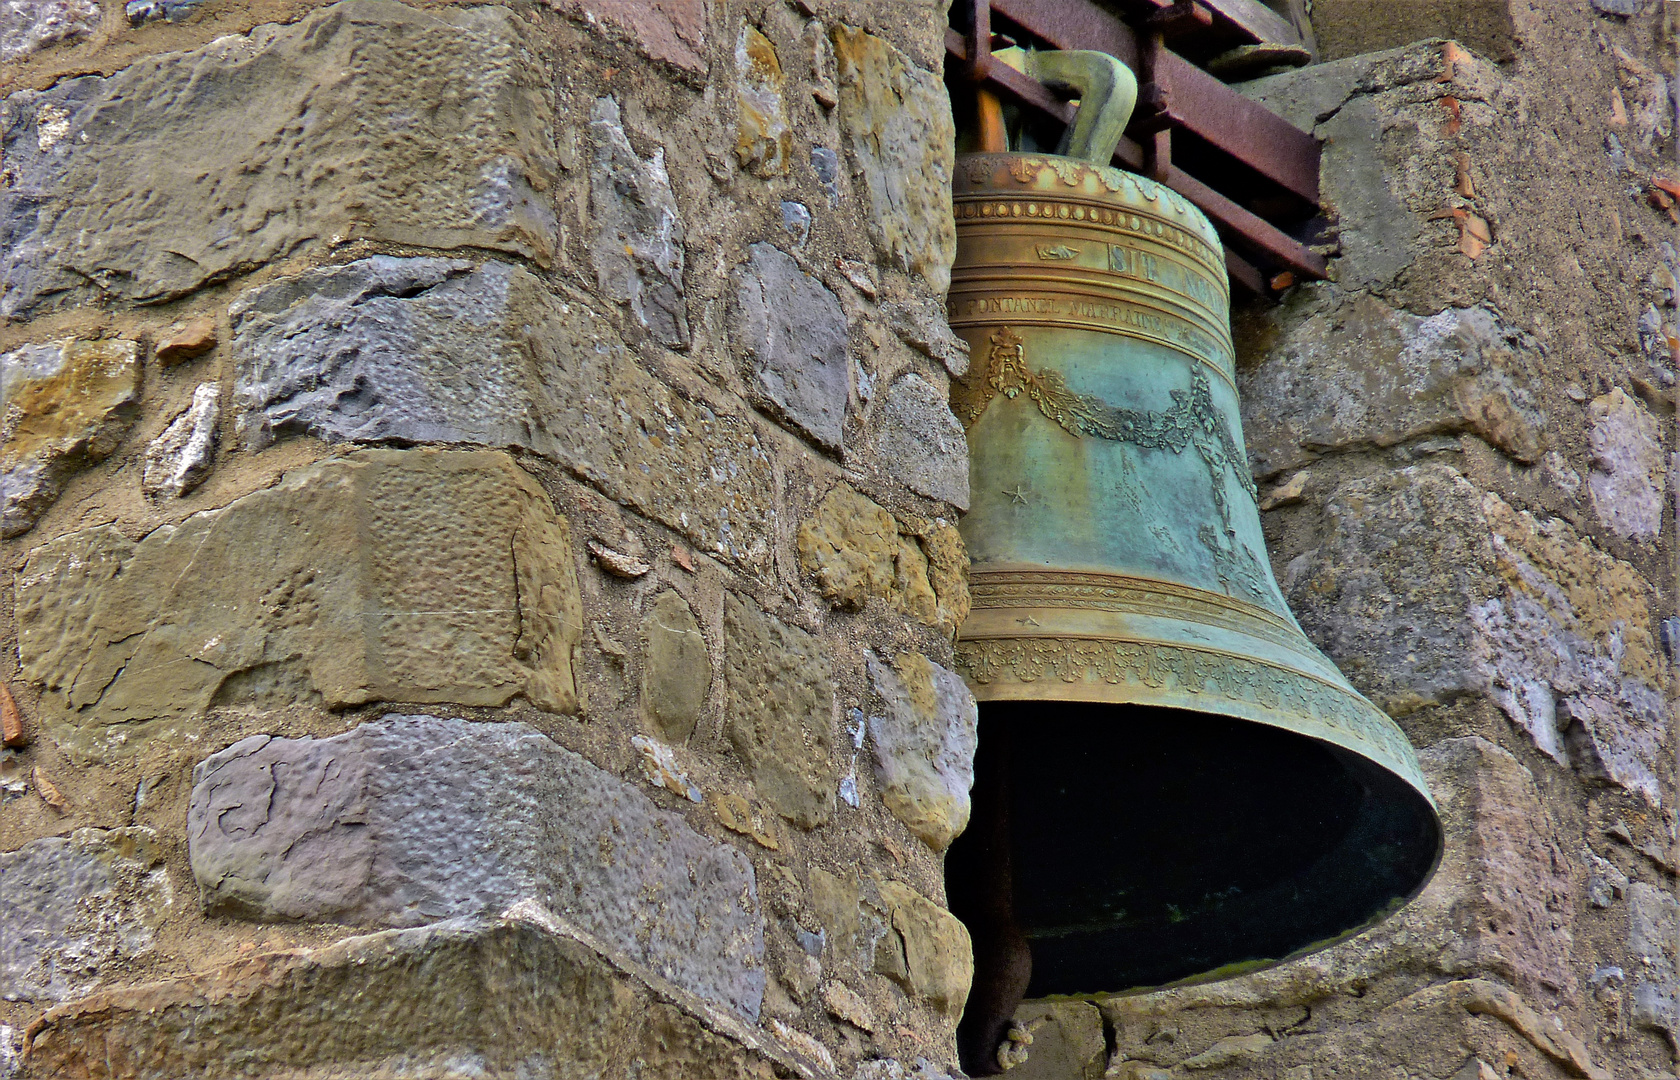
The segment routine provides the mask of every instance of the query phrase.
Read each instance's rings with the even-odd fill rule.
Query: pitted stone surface
[[[60,1001],[89,991],[99,983],[101,968],[150,950],[154,932],[173,899],[157,834],[147,827],[130,827],[111,830],[79,829],[67,837],[49,837],[32,841],[15,851],[0,853],[0,908],[6,912],[0,923],[0,997],[10,1001]]]
[[[778,813],[805,830],[826,822],[833,814],[838,777],[834,754],[835,701],[832,672],[822,643],[807,632],[784,624],[730,593],[725,600],[725,622],[729,741],[750,772],[758,792]]]
[[[65,482],[77,471],[110,456],[138,415],[142,368],[137,342],[124,340],[68,341],[29,345],[0,356],[0,487],[0,537],[13,537],[28,531],[58,498]]]
[[[612,97],[602,97],[595,102],[589,127],[594,148],[590,195],[596,230],[590,249],[599,290],[607,297],[627,305],[639,323],[663,344],[675,348],[687,347],[690,337],[684,290],[684,227],[664,162],[664,147],[659,147],[644,161],[631,145],[621,124],[618,104]]]
[[[216,446],[220,389],[217,383],[207,382],[196,387],[190,407],[175,418],[161,434],[147,446],[141,487],[149,494],[181,497],[197,487],[211,471]]]
[[[1592,425],[1589,436],[1593,467],[1587,481],[1593,505],[1600,520],[1613,534],[1625,538],[1652,541],[1660,535],[1665,507],[1665,474],[1662,443],[1656,419],[1637,401],[1618,388],[1590,402]]]
[[[879,598],[923,623],[954,631],[969,609],[965,550],[955,527],[936,524],[921,537],[906,535],[894,515],[843,483],[832,490],[798,529],[797,544],[802,569],[813,577],[822,595],[841,610],[862,611],[871,598]]]
[[[11,184],[0,196],[1,315],[25,314],[95,285],[110,299],[144,302],[179,296],[210,281],[285,255],[306,241],[351,232],[381,240],[437,248],[469,246],[510,251],[546,262],[556,244],[556,223],[545,194],[553,180],[552,111],[543,67],[507,8],[483,7],[424,12],[386,0],[346,0],[289,26],[267,26],[187,52],[144,59],[112,76],[69,79],[44,92],[18,91],[0,107],[0,136]]]
[[[668,589],[658,594],[641,623],[645,647],[642,689],[644,707],[659,736],[668,742],[682,743],[691,735],[705,705],[712,679],[711,660],[703,633],[690,605],[677,592]]]
[[[876,753],[876,773],[884,803],[909,829],[936,851],[943,851],[968,825],[974,756],[977,745],[978,710],[972,694],[959,676],[918,653],[906,652],[891,667],[871,655],[867,663],[872,686],[885,705],[881,715],[870,715],[869,726]]]
[[[561,463],[609,495],[658,519],[712,553],[754,566],[768,560],[775,501],[768,458],[749,422],[678,395],[634,363],[612,325],[580,301],[555,297],[528,271],[505,264],[378,257],[297,275],[245,293],[231,308],[241,431],[254,446],[284,434],[305,434],[327,441],[449,442],[528,449]]]
[[[43,686],[40,716],[57,740],[84,756],[131,750],[152,736],[191,731],[212,704],[314,700],[332,709],[381,700],[500,705],[519,695],[550,711],[575,712],[581,707],[573,667],[583,621],[569,530],[540,487],[502,452],[368,451],[290,472],[273,487],[156,530],[136,543],[109,526],[66,534],[32,552],[17,582],[22,673]]]
[[[1534,462],[1542,452],[1545,417],[1538,410],[1533,356],[1520,334],[1507,330],[1487,308],[1449,308],[1425,319],[1393,308],[1364,294],[1342,305],[1279,310],[1274,316],[1282,331],[1265,362],[1239,371],[1244,430],[1255,475],[1266,478],[1313,461],[1323,453],[1366,447],[1386,447],[1434,434],[1469,431],[1521,461]]]
[[[942,296],[949,285],[956,244],[950,189],[954,159],[955,136],[948,97],[939,76],[920,69],[883,38],[839,24],[831,35],[839,76],[839,112],[842,133],[854,170],[861,175],[870,200],[869,231],[881,253],[903,270],[921,275],[934,293]]]
[[[951,410],[944,395],[921,375],[912,373],[895,380],[888,389],[874,419],[874,447],[886,470],[915,492],[966,511],[970,502],[968,446],[963,428]]]
[[[190,976],[107,991],[54,1010],[32,1044],[31,1064],[42,1077],[119,1075],[137,1080],[216,1080],[234,1075],[283,1076],[306,1080],[341,1080],[345,1077],[496,1077],[615,1076],[634,1061],[646,1076],[723,1080],[758,1080],[779,1071],[796,1074],[793,1060],[746,1023],[679,989],[660,987],[573,935],[548,930],[540,919],[518,918],[453,920],[436,925],[355,936],[325,947],[262,954]]]
[[[378,926],[406,926],[497,911],[528,897],[695,994],[756,1018],[764,985],[763,931],[751,864],[744,856],[693,831],[678,815],[659,810],[646,796],[526,725],[392,715],[328,739],[247,738],[195,766],[188,833],[193,870],[207,908],[263,919],[309,919]]]
[[[101,13],[97,0],[3,0],[0,4],[0,63],[20,59],[56,43],[70,44],[88,37],[99,28]]]
[[[850,383],[846,317],[836,297],[818,280],[804,273],[792,257],[767,243],[752,244],[748,260],[737,272],[734,314],[736,340],[748,358],[749,385],[757,401],[828,450],[838,450],[842,443]]]

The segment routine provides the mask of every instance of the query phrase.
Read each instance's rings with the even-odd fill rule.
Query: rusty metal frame
[[[1170,46],[1205,39],[1228,45],[1294,41],[1294,31],[1284,19],[1252,0],[1110,0],[1137,25],[1089,0],[965,0],[967,31],[947,30],[946,51],[963,79],[1044,118],[1066,125],[1074,110],[1039,82],[990,57],[994,32],[1027,37],[1055,49],[1093,49],[1118,57],[1140,75],[1139,108],[1113,159],[1122,168],[1149,175],[1186,197],[1209,217],[1225,241],[1227,269],[1233,283],[1256,295],[1271,295],[1292,280],[1321,280],[1328,274],[1325,258],[1279,227],[1278,221],[1304,221],[1318,212],[1319,141],[1185,60]],[[1199,162],[1194,176],[1174,161],[1174,141]]]

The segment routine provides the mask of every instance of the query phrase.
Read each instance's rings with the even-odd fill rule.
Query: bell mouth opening
[[[1199,977],[1218,979],[1273,964],[1344,939],[1398,909],[1425,885],[1441,854],[1440,827],[1428,800],[1405,780],[1355,753],[1284,729],[1226,716],[1156,706],[1042,701],[982,702],[971,825],[946,855],[950,909],[970,927],[980,950],[1006,907],[1032,954],[1027,997],[1112,994]]]

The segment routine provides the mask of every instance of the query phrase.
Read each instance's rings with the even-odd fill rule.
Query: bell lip
[[[1086,993],[1044,995],[1033,1000],[1093,1001],[1110,998],[1139,996],[1150,993],[1222,982],[1278,967],[1332,948],[1371,930],[1402,913],[1428,888],[1439,869],[1445,853],[1445,829],[1438,807],[1419,770],[1415,779],[1388,767],[1385,761],[1275,719],[1210,708],[1205,705],[1175,704],[1157,699],[1144,699],[1139,695],[1079,693],[1066,684],[1057,684],[1066,692],[1026,695],[997,693],[985,694],[965,677],[978,703],[1053,700],[1103,704],[1128,704],[1176,708],[1213,716],[1235,717],[1290,732],[1344,753],[1353,754],[1404,783],[1405,789],[1420,800],[1425,817],[1433,827],[1434,840],[1428,867],[1411,890],[1385,910],[1335,936],[1314,941],[1282,957],[1242,961],[1160,984]],[[1371,704],[1349,686],[1348,690],[1362,701]],[[1386,713],[1376,710],[1390,724],[1395,723]],[[1013,688],[1024,688],[1030,684],[1014,682]],[[1232,706],[1245,704],[1226,698]]]

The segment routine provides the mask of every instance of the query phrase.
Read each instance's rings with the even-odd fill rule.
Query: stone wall
[[[1680,1033],[1676,900],[1675,577],[1675,338],[1674,83],[1678,5],[1636,2],[1371,4],[1360,0],[1316,0],[1313,14],[1330,62],[1249,83],[1244,91],[1325,140],[1323,181],[1335,280],[1293,288],[1281,303],[1237,312],[1245,427],[1275,570],[1302,625],[1360,689],[1394,715],[1417,747],[1448,827],[1445,859],[1431,886],[1393,919],[1356,939],[1254,976],[1086,1004],[1028,1005],[1044,1064],[1027,1076],[1218,1077],[1278,1080],[1674,1076]],[[1460,42],[1412,39],[1457,26],[1511,29]]]
[[[953,525],[967,502],[966,445],[945,396],[968,360],[939,309],[953,255],[950,110],[940,77],[942,6],[862,0],[726,5],[690,0],[460,4],[378,0],[47,0],[0,4],[0,332],[5,748],[0,759],[0,1076],[107,1076],[943,1075],[970,978],[967,934],[944,909],[940,853],[967,820],[976,710],[948,664],[966,601],[966,557]]]

